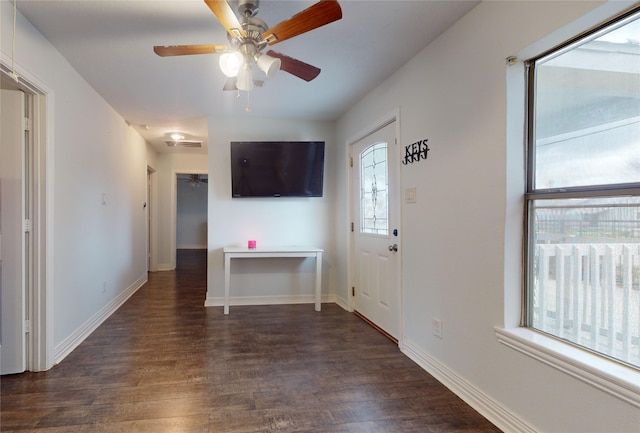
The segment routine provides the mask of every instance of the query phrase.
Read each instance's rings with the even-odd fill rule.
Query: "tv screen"
[[[324,146],[325,142],[315,141],[244,141],[231,143],[232,197],[323,197]]]

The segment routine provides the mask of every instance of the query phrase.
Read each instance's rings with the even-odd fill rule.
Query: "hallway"
[[[4,377],[0,378],[1,402],[0,432],[74,433],[99,433],[314,432],[318,433],[499,432],[496,428],[400,352],[397,346],[353,315],[334,304],[325,304],[319,314],[310,304],[231,307],[231,315],[223,316],[221,307],[203,308],[206,288],[206,250],[181,250],[178,255],[177,271],[150,273],[148,282],[71,354],[51,371]]]

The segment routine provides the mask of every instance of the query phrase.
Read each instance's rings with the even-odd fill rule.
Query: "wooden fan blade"
[[[302,11],[287,20],[282,22],[263,33],[263,39],[267,40],[269,45],[275,44],[343,18],[341,8],[336,0],[321,0],[321,1]]]
[[[154,46],[153,50],[158,55],[162,57],[171,56],[202,54],[207,54],[222,53],[227,51],[227,46],[223,45],[180,45],[176,46]]]
[[[235,36],[240,36],[245,37],[246,33],[242,27],[238,19],[227,2],[223,0],[206,0],[204,1],[225,28],[230,35]]]
[[[321,73],[321,69],[303,62],[294,58],[276,52],[270,49],[266,54],[270,56],[281,60],[281,64],[280,69],[304,80],[308,82],[316,78]]]

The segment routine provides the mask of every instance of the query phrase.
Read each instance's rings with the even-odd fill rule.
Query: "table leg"
[[[224,303],[224,314],[227,315],[229,314],[229,302],[230,280],[230,256],[225,254],[224,260],[225,270],[224,268],[225,278],[225,282]]]
[[[322,262],[322,252],[316,252],[316,269],[315,292],[315,311],[321,311],[321,294]]]

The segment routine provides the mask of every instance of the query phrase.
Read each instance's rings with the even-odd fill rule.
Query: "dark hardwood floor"
[[[323,304],[321,313],[315,312],[312,305],[232,307],[230,316],[223,316],[221,307],[205,308],[206,258],[202,251],[180,251],[177,271],[150,273],[149,282],[62,362],[49,371],[1,377],[0,432],[75,433],[100,433],[151,432],[156,433],[237,432],[395,433],[406,432],[500,432],[495,427],[400,352],[393,343],[352,314],[333,304]]]

